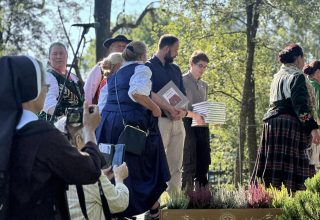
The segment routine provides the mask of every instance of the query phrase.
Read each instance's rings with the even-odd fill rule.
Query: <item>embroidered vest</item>
[[[57,116],[61,116],[65,114],[65,112],[66,108],[75,107],[82,107],[83,103],[84,100],[83,95],[84,94],[82,86],[81,87],[79,80],[77,83],[72,80],[67,80],[66,82],[66,86],[63,93],[61,102],[58,107],[56,105],[57,110],[55,115]],[[56,79],[58,83],[59,89],[59,96],[60,96],[65,81],[65,77],[55,71],[51,69],[46,70],[51,73]]]

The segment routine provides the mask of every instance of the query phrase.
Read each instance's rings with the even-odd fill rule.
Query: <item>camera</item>
[[[83,118],[83,108],[81,107],[78,107],[74,108],[67,108],[66,111],[66,124],[74,124],[78,123],[82,124]],[[94,112],[94,108],[93,106],[89,106],[88,110],[90,114]]]
[[[73,124],[78,123],[82,124],[83,116],[83,108],[79,107],[80,108],[67,108],[66,111],[66,124]]]

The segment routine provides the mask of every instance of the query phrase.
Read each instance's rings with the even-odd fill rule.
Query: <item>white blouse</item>
[[[98,105],[99,113],[101,114],[102,111],[107,101],[108,90],[108,86],[107,83],[101,88],[100,93],[98,100]]]
[[[59,93],[59,86],[57,81],[53,74],[49,72],[46,72],[46,81],[49,85],[49,88],[47,93],[46,96],[44,104],[43,111],[47,113],[49,109],[56,106],[58,101]],[[70,78],[75,82],[77,83],[79,79],[74,74],[70,74]]]
[[[148,96],[150,95],[152,83],[151,80],[152,73],[149,67],[148,67],[144,65],[139,65],[135,67],[134,73],[131,77],[129,83],[129,89],[128,94],[131,99],[135,102],[137,102],[136,101],[133,96],[135,94],[143,95]],[[108,88],[107,84],[101,88],[98,102],[99,112],[101,113],[107,101],[108,89]],[[120,68],[120,69],[131,64],[135,63],[144,64],[139,61],[128,61],[123,64]]]
[[[135,102],[137,102],[136,101],[133,96],[135,94],[143,95],[148,96],[150,95],[152,83],[151,80],[152,73],[149,67],[148,67],[144,65],[139,65],[135,67],[134,73],[131,77],[129,83],[129,89],[128,94],[131,99]],[[130,62],[125,62],[121,68],[120,69],[124,67],[133,63],[136,63],[143,64],[143,63],[136,61],[128,61]]]
[[[19,122],[16,127],[17,130],[21,129],[24,126],[30,122],[38,120],[38,116],[34,113],[31,111],[23,109],[22,115]]]

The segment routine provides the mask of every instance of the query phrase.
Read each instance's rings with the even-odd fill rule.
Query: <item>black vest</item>
[[[60,116],[65,115],[65,112],[66,108],[75,107],[82,107],[83,103],[84,100],[83,95],[84,94],[83,89],[79,81],[77,83],[72,80],[67,80],[66,82],[66,86],[63,93],[61,102],[60,103],[57,107],[55,116]],[[58,83],[59,89],[59,96],[60,96],[65,81],[65,77],[55,71],[51,69],[46,70],[51,73],[56,79]]]

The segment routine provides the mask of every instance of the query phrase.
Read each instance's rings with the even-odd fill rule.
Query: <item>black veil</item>
[[[5,172],[8,168],[13,135],[14,135],[16,127],[21,117],[22,111],[22,103],[36,99],[40,93],[41,89],[41,68],[39,62],[33,58],[28,56],[5,56],[0,58],[0,99],[1,103],[0,104],[0,172]]]

